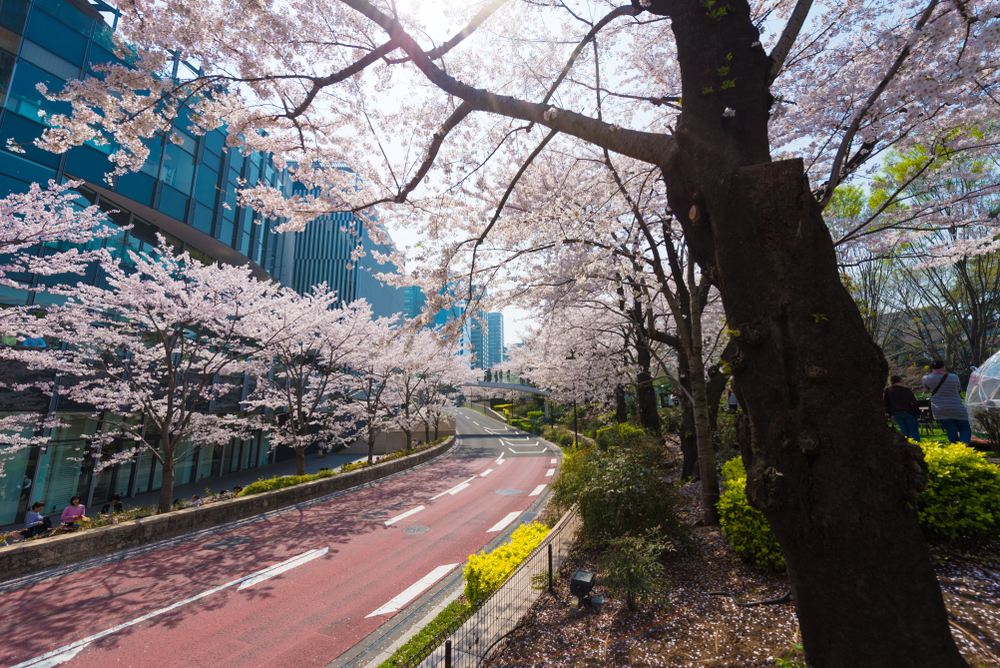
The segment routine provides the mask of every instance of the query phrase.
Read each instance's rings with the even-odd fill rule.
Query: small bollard
[[[554,593],[553,586],[553,565],[552,546],[551,541],[548,545],[548,584],[549,594]]]
[[[445,643],[445,657],[444,662],[445,668],[452,668],[452,644],[449,638]]]

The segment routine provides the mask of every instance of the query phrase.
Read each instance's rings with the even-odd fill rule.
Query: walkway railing
[[[549,587],[569,554],[575,534],[581,523],[578,510],[575,506],[559,522],[542,542],[501,587],[477,608],[458,628],[446,630],[413,659],[409,665],[421,668],[477,668],[501,648],[503,639],[514,630],[534,603]]]

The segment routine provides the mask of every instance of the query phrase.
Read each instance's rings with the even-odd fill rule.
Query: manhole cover
[[[517,495],[521,493],[521,490],[517,489],[501,489],[496,491],[496,493],[502,495]]]
[[[386,512],[374,512],[360,515],[360,518],[368,520],[373,519],[377,519],[386,516]]]
[[[250,537],[246,536],[232,536],[210,542],[205,544],[202,549],[222,550],[246,544],[254,540]]]
[[[425,526],[411,526],[403,529],[402,533],[411,535],[424,533],[429,531],[429,527]]]

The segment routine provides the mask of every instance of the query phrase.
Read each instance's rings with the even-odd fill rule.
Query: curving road
[[[326,666],[362,641],[367,642],[394,625],[393,619],[416,608],[442,580],[455,577],[468,556],[514,528],[528,507],[542,498],[559,459],[552,446],[463,408],[458,415],[459,446],[447,455],[405,474],[353,490],[336,498],[269,519],[120,561],[54,577],[0,595],[0,666],[23,668],[106,666],[154,667]]]

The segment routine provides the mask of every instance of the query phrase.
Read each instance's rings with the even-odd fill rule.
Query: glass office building
[[[266,183],[291,193],[292,183],[287,172],[275,168],[266,154],[245,155],[226,148],[222,129],[199,136],[189,133],[190,119],[182,112],[172,129],[179,142],[160,136],[150,141],[150,156],[139,172],[104,181],[113,146],[84,145],[58,156],[32,146],[44,130],[39,114],[69,113],[69,104],[47,101],[35,87],[40,83],[57,92],[67,80],[101,76],[95,65],[122,61],[115,56],[111,38],[117,10],[100,0],[0,0],[0,197],[27,190],[30,183],[79,179],[86,182],[79,190],[82,199],[106,211],[112,224],[133,228],[99,242],[127,262],[126,249],[149,250],[160,233],[174,246],[205,262],[249,263],[257,278],[271,278],[301,290],[309,289],[312,279],[327,280],[340,294],[366,297],[388,309],[402,310],[401,296],[380,296],[376,280],[368,275],[311,271],[308,263],[324,261],[324,252],[339,258],[345,242],[325,238],[323,224],[316,225],[311,235],[296,244],[295,234],[275,234],[276,223],[236,204],[238,178],[252,185]],[[103,503],[112,492],[127,497],[159,489],[161,472],[149,452],[127,463],[96,471],[85,451],[86,439],[120,416],[94,415],[84,406],[73,406],[63,397],[0,389],[0,415],[15,413],[58,414],[65,426],[51,431],[48,445],[19,451],[4,461],[4,474],[0,479],[0,526],[21,521],[30,501],[45,501],[45,513],[63,507],[72,495],[79,494],[88,506]],[[224,447],[193,450],[178,459],[176,484],[198,481],[293,456],[292,451],[270,453],[266,431],[244,441],[237,440]],[[0,307],[29,304],[43,307],[50,297],[43,291],[29,292],[0,287]],[[10,363],[0,366],[0,382],[31,375],[27,370]],[[11,276],[38,287],[57,283],[64,277]],[[81,279],[100,286],[103,278],[95,265]],[[215,410],[239,410],[239,395]],[[302,254],[303,270],[295,274],[295,249]],[[106,456],[127,445],[114,442],[104,447]],[[9,138],[22,148],[24,154],[6,150]],[[50,247],[39,247],[37,253],[53,252]]]

